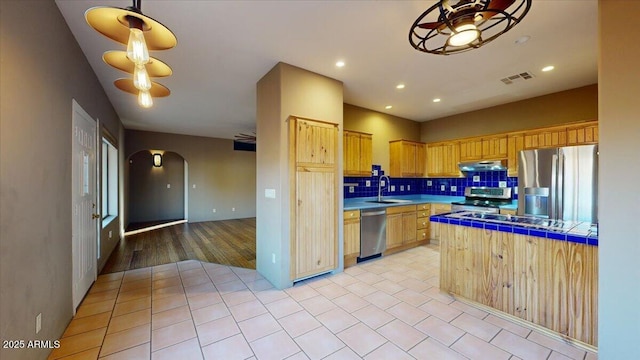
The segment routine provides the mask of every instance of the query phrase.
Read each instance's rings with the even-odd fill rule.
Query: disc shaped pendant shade
[[[135,69],[135,64],[128,59],[126,51],[117,51],[108,51],[103,54],[103,61],[108,64],[117,69],[130,74],[133,74]],[[172,69],[166,64],[156,58],[151,57],[149,62],[145,66],[149,77],[166,77],[172,75]]]
[[[135,95],[139,94],[140,90],[136,88],[131,78],[121,78],[114,81],[114,85],[121,90]],[[153,81],[150,81],[152,85],[149,91],[150,95],[155,98],[158,97],[165,97],[170,95],[170,90],[163,85]]]
[[[88,9],[85,13],[85,17],[88,24],[101,34],[117,42],[127,45],[131,31],[129,25],[129,17],[136,18],[142,22],[142,30],[148,50],[166,50],[177,46],[177,39],[171,30],[159,22],[134,10],[136,8],[130,8],[126,9],[113,7],[99,6]]]

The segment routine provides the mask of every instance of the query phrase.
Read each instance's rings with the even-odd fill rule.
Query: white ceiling
[[[530,11],[521,24],[484,47],[463,53],[446,56],[426,54],[413,49],[408,42],[409,29],[418,16],[436,1],[192,1],[142,0],[142,12],[169,27],[179,40],[174,49],[150,54],[173,67],[173,76],[156,80],[171,89],[170,97],[155,99],[152,109],[142,109],[137,104],[136,97],[118,90],[112,81],[128,75],[102,62],[102,53],[108,50],[125,50],[125,46],[104,37],[87,25],[83,13],[90,7],[102,5],[120,7],[132,6],[131,0],[55,0],[58,6],[126,128],[232,139],[237,133],[255,131],[256,82],[280,61],[342,81],[344,85],[344,102],[416,121],[424,121],[592,84],[597,83],[597,0],[534,0]],[[525,71],[534,73],[533,79],[505,86],[499,79]],[[532,38],[527,42],[517,46],[515,40],[526,35]],[[555,65],[555,71],[544,73],[539,70],[546,65]],[[345,60],[346,66],[340,69],[335,66],[336,60]],[[400,82],[407,86],[402,91],[395,88]],[[436,97],[443,99],[439,104],[431,101]]]

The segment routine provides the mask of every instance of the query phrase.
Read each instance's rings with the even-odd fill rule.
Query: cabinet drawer
[[[428,229],[418,229],[416,233],[416,240],[419,241],[425,240],[429,239],[429,233]]]
[[[418,204],[417,203],[416,208],[419,213],[422,211],[430,212],[430,204],[426,203],[427,204]]]
[[[357,219],[361,218],[360,217],[360,211],[358,210],[351,210],[347,211],[344,211],[344,220]]]
[[[386,209],[387,214],[395,214],[407,212],[415,212],[416,210],[416,205],[405,205],[403,206],[399,206],[387,207],[387,211]]]
[[[430,222],[428,218],[417,218],[417,220],[416,225],[417,229],[425,229],[429,227]]]
[[[426,210],[418,210],[417,213],[417,217],[420,218],[428,218],[430,215],[430,210],[428,209]]]

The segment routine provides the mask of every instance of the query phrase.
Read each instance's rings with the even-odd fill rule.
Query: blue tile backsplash
[[[464,196],[464,189],[468,186],[478,186],[499,187],[501,181],[506,182],[506,186],[514,188],[517,187],[517,177],[508,177],[506,171],[470,172],[463,178],[391,178],[391,185],[395,188],[392,192],[387,185],[383,192],[383,196],[396,195],[411,195],[418,194],[437,195]],[[385,173],[379,165],[372,165],[372,174],[377,170],[379,176],[361,177],[344,177],[344,197],[347,198],[377,196],[379,177]],[[512,192],[513,199],[517,199],[516,189]],[[366,185],[369,180],[369,186]]]

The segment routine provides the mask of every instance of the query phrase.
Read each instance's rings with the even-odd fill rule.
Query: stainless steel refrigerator
[[[579,221],[598,223],[598,145],[583,145],[567,147],[531,150],[524,150],[519,153],[518,188],[518,215],[526,215],[552,219]]]

